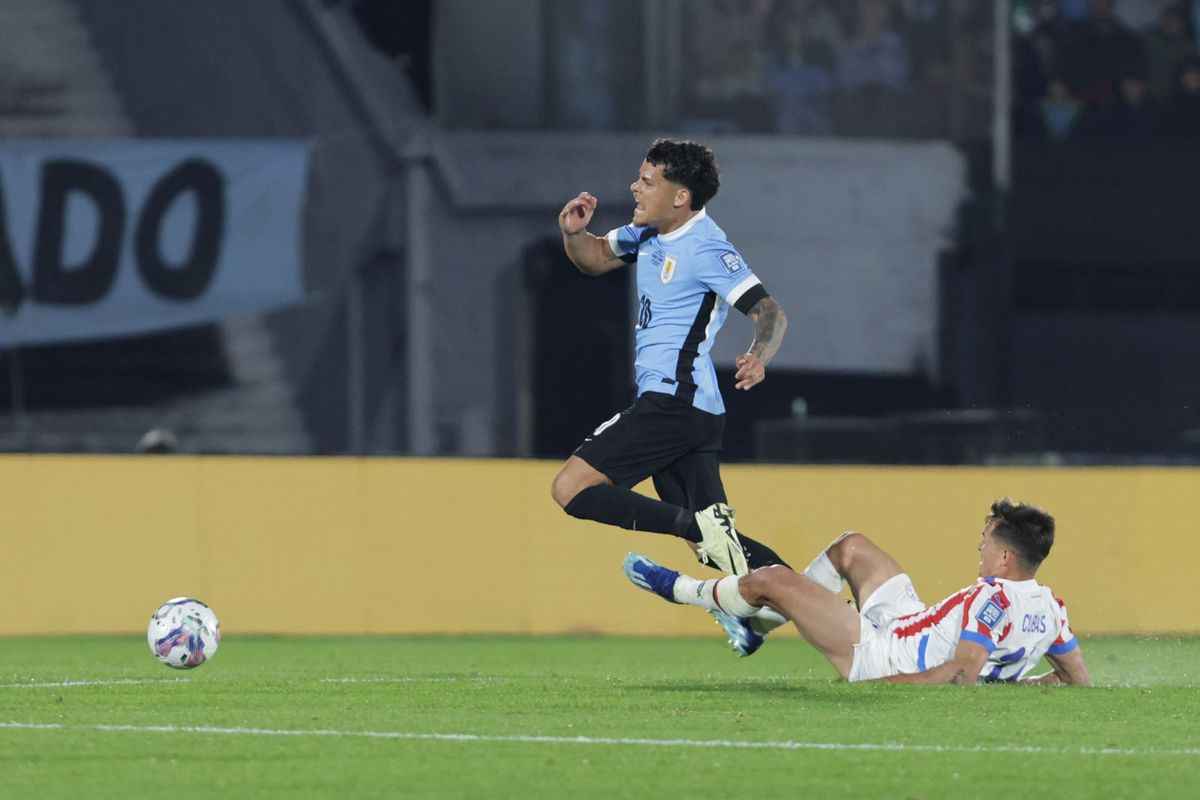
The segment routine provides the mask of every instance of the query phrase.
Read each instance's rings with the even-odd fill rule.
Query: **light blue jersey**
[[[611,231],[605,236],[613,253],[628,263],[636,262],[639,304],[636,328],[636,375],[638,395],[651,391],[673,395],[708,413],[723,414],[725,409],[709,353],[731,305],[745,313],[768,293],[720,228],[702,210],[673,232],[659,235],[656,228],[628,225]]]

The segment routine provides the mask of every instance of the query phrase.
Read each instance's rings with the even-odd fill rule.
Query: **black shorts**
[[[719,470],[719,459],[725,420],[725,416],[705,412],[673,396],[655,392],[643,394],[628,408],[602,424],[573,453],[620,486],[631,487],[648,478],[653,478],[656,490],[662,500],[697,511],[717,502],[727,502]]]

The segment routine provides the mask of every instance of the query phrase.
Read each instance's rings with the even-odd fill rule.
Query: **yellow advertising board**
[[[557,462],[496,460],[17,455],[0,457],[4,532],[0,564],[0,635],[140,631],[159,602],[177,595],[197,596],[215,607],[226,633],[608,633],[662,635],[719,634],[699,609],[669,605],[631,586],[622,575],[621,559],[635,549],[677,568],[703,575],[683,543],[668,536],[630,532],[567,517],[549,497]],[[882,468],[730,465],[722,469],[740,529],[772,546],[798,570],[842,530],[861,530],[891,552],[909,570],[923,599],[930,603],[975,580],[979,534],[991,500],[1004,495],[1045,506],[1058,520],[1058,541],[1038,577],[1066,601],[1077,633],[1196,631],[1196,616],[1178,613],[1196,606],[1188,577],[1200,557],[1200,543],[1191,528],[1200,517],[1200,470],[1135,468]]]

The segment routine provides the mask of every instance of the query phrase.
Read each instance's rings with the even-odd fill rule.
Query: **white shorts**
[[[847,679],[851,682],[885,677],[896,673],[890,658],[891,637],[888,631],[889,624],[897,618],[924,610],[925,606],[917,594],[910,578],[906,573],[899,573],[881,584],[863,603],[860,609],[860,640],[854,647],[854,654],[850,672]]]

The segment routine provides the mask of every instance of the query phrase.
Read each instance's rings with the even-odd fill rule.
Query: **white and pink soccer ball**
[[[154,612],[148,625],[147,636],[149,647],[158,660],[170,667],[178,669],[191,669],[203,663],[214,655],[220,643],[220,623],[214,612],[204,603],[193,598],[179,597],[167,601]]]

